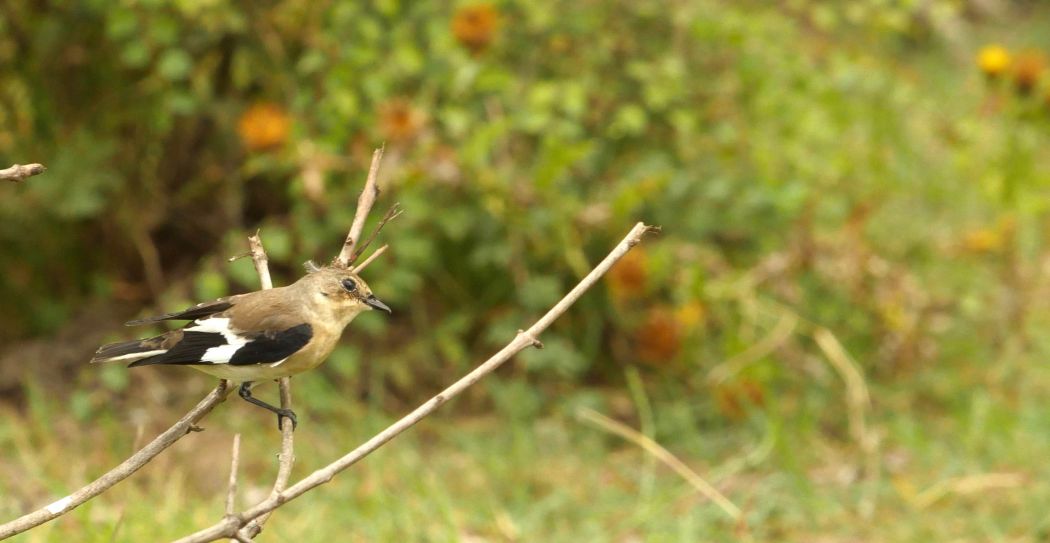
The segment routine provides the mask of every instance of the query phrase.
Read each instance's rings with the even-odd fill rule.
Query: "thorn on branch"
[[[538,349],[543,349],[544,345],[539,339],[534,336],[523,330],[519,329],[518,334],[519,336],[523,336],[529,341],[530,345]]]

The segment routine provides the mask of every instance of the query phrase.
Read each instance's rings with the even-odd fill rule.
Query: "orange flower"
[[[425,114],[420,110],[413,107],[408,101],[401,99],[395,99],[378,106],[380,131],[385,140],[395,143],[401,143],[413,140],[423,129],[425,122]]]
[[[500,22],[499,12],[493,5],[485,3],[461,7],[455,14],[451,23],[451,30],[458,42],[473,53],[477,54],[487,49],[493,39]]]
[[[1009,51],[1003,46],[996,44],[992,44],[982,47],[977,56],[976,62],[981,71],[990,78],[995,78],[1003,74],[1010,66],[1011,60]]]
[[[1037,85],[1045,69],[1045,60],[1043,55],[1037,51],[1027,51],[1018,56],[1014,64],[1014,83],[1018,93],[1026,95],[1030,93]]]
[[[740,420],[746,413],[746,408],[752,406],[760,407],[764,405],[765,394],[762,384],[752,379],[744,378],[735,383],[724,383],[716,386],[714,397],[719,411],[729,419]]]
[[[252,151],[262,151],[274,149],[283,146],[287,141],[290,133],[291,118],[278,104],[266,102],[260,102],[252,105],[242,114],[238,122],[238,132],[245,146]]]
[[[635,331],[634,340],[638,357],[641,361],[655,366],[664,365],[673,360],[680,350],[682,332],[673,312],[666,308],[658,307],[650,310],[644,323]]]
[[[645,291],[648,280],[647,257],[645,251],[640,246],[629,252],[608,271],[609,288],[614,298],[618,300],[623,300],[640,297]]]

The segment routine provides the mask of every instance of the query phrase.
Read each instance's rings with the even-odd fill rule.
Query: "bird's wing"
[[[146,318],[129,321],[124,325],[129,326],[134,326],[154,323],[167,320],[194,320],[208,317],[227,310],[234,306],[235,300],[238,296],[231,296],[212,301],[199,304],[184,310]]]
[[[299,323],[288,326],[242,331],[231,325],[231,318],[212,316],[196,320],[182,329],[165,334],[164,352],[133,362],[129,367],[161,364],[184,365],[218,364],[245,365],[280,362],[303,348],[313,338],[313,329],[309,323]]]

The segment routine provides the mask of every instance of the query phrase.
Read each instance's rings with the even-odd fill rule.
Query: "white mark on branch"
[[[65,511],[68,506],[72,503],[72,496],[67,496],[50,504],[45,509],[52,514],[56,515],[61,513]]]

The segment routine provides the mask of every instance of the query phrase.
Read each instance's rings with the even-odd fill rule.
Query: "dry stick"
[[[220,381],[219,385],[176,423],[126,460],[89,484],[41,509],[25,515],[0,526],[0,540],[10,537],[40,525],[68,512],[94,497],[104,492],[132,474],[174,443],[190,432],[197,429],[195,425],[218,404],[224,401],[229,391],[225,381]]]
[[[365,186],[358,200],[358,204],[352,224],[341,250],[334,263],[345,268],[354,262],[352,256],[356,244],[360,237],[365,221],[379,194],[377,183],[379,165],[383,154],[383,148],[379,148],[374,151]]]
[[[527,330],[519,332],[509,344],[465,376],[357,448],[337,460],[314,472],[282,492],[241,513],[225,518],[219,523],[178,540],[177,543],[202,543],[230,537],[238,533],[239,529],[251,520],[271,511],[313,489],[329,481],[339,473],[356,463],[430,414],[450,399],[456,396],[499,367],[513,356],[530,346],[542,347],[537,337],[565,312],[647,233],[659,230],[639,222],[616,247],[574,288],[541,318]]]
[[[225,507],[225,514],[230,515],[234,514],[235,508],[237,485],[237,476],[239,460],[240,442],[240,434],[238,433],[234,436],[231,453],[231,463],[227,497]]]
[[[289,480],[294,462],[294,427],[288,417],[281,417],[280,426],[282,435],[281,446],[281,451],[278,456],[278,469],[271,495],[279,494],[286,487]],[[261,288],[265,290],[274,288],[268,266],[268,258],[258,231],[253,235],[249,237],[250,254],[257,273],[259,275]],[[283,377],[278,380],[282,408],[288,410],[292,408],[290,385],[290,377]],[[251,535],[245,534],[237,534],[236,540],[249,540],[262,531],[262,527],[269,515],[259,518],[252,522],[250,529]],[[233,511],[228,511],[227,516],[232,515]]]
[[[46,171],[46,167],[40,164],[34,163],[25,165],[13,165],[5,169],[0,169],[0,180],[6,180],[14,182],[20,182],[28,177],[40,174]]]
[[[353,274],[358,274],[389,248],[389,244],[385,244],[380,247],[370,255],[362,262],[356,266],[351,270]]]
[[[634,443],[672,469],[693,486],[702,494],[717,505],[735,522],[740,522],[742,513],[740,509],[718,490],[666,449],[654,440],[621,423],[588,408],[581,408],[578,412],[578,416],[583,420]]]
[[[376,227],[365,241],[359,244],[350,259],[350,263],[354,263],[373,241],[387,223],[398,217],[404,212],[399,203],[395,203],[384,215]]]

